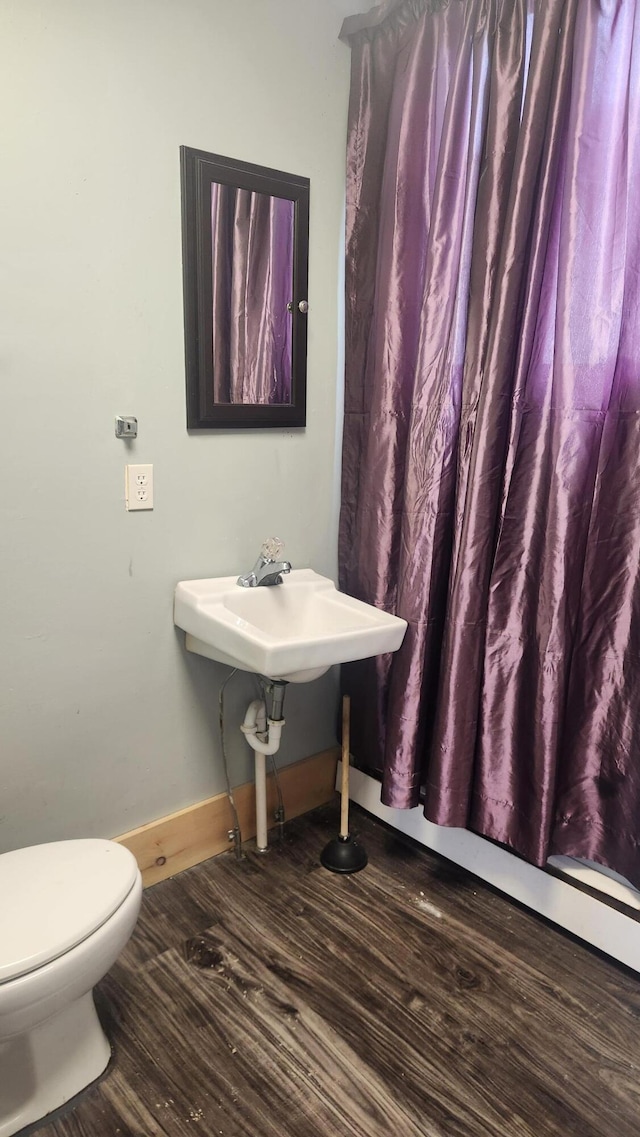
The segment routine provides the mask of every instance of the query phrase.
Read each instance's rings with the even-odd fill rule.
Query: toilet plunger
[[[349,740],[350,718],[350,698],[344,695],[342,707],[342,759],[340,835],[326,845],[321,854],[320,859],[323,866],[330,871],[342,873],[352,873],[365,868],[368,859],[365,850],[350,836],[348,819],[349,805]]]

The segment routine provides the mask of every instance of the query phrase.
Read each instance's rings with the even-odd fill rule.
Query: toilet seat
[[[33,846],[0,855],[0,984],[13,980],[50,962],[72,949],[102,926],[122,904],[136,883],[138,872],[136,861],[128,849],[113,842],[99,839],[79,839]]]

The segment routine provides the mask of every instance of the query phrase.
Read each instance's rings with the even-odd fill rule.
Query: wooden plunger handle
[[[342,705],[342,759],[341,782],[341,808],[340,837],[346,839],[349,835],[349,767],[350,741],[349,737],[350,731],[350,697],[344,695]]]

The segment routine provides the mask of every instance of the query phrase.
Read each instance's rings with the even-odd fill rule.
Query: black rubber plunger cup
[[[342,707],[342,766],[341,789],[341,811],[340,834],[326,845],[320,856],[321,864],[330,871],[341,873],[352,873],[362,870],[367,864],[368,860],[366,852],[350,835],[348,818],[349,804],[349,739],[350,717],[350,698],[344,695]]]

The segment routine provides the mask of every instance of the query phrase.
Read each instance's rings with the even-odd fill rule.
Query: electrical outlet
[[[126,509],[130,511],[153,510],[153,464],[137,464],[125,466],[125,483]]]

